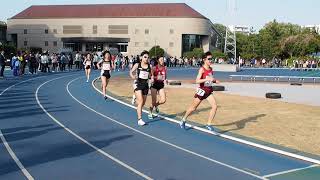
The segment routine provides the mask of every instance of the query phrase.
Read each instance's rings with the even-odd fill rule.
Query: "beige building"
[[[211,50],[216,47],[220,38],[212,26],[212,22],[208,19],[187,5],[182,3],[168,3],[166,4],[118,4],[96,5],[61,5],[39,6],[32,6],[18,14],[8,20],[8,28],[7,37],[8,41],[20,48],[30,49],[31,48],[40,48],[54,52],[58,52],[70,50],[75,51],[101,51],[105,49],[110,49],[114,51],[118,51],[126,55],[135,55],[144,50],[150,50],[153,46],[158,45],[165,50],[166,54],[170,56],[180,56],[185,52],[189,51],[196,47],[202,48],[206,51]]]

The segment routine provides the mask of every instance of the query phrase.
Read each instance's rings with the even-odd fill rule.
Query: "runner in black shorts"
[[[135,64],[131,70],[130,71],[130,75],[132,79],[136,80],[136,87],[134,88],[136,97],[137,99],[137,107],[138,125],[141,126],[145,125],[145,123],[142,119],[142,109],[146,101],[147,96],[149,89],[149,79],[153,80],[152,69],[149,63],[149,52],[144,50],[141,54],[142,59],[140,63]],[[133,72],[137,71],[137,73]]]
[[[107,99],[106,93],[106,89],[110,78],[111,76],[111,74],[110,74],[113,68],[113,66],[111,60],[111,55],[109,51],[104,51],[103,54],[103,60],[99,61],[97,64],[98,69],[101,69],[101,83],[103,94],[104,99]]]
[[[154,81],[151,87],[152,104],[151,105],[149,111],[149,116],[148,114],[149,119],[153,119],[153,116],[158,116],[159,111],[158,106],[164,104],[166,101],[166,96],[164,88],[164,82],[165,80],[168,85],[167,76],[167,70],[165,66],[164,65],[164,59],[163,57],[159,57],[157,61],[158,61],[156,66],[154,67],[153,68],[153,73]],[[152,111],[153,111],[154,107],[156,112],[154,115]],[[158,93],[160,97],[158,100],[157,97],[157,93]]]
[[[87,79],[86,83],[87,82],[89,82],[90,75],[91,71],[92,61],[92,56],[89,52],[85,57],[85,59],[83,63],[83,64],[85,67],[85,71]]]

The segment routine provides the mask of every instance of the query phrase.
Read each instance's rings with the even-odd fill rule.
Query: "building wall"
[[[6,38],[7,26],[4,22],[0,22],[0,41],[2,44],[6,43]]]
[[[128,55],[133,55],[138,54],[142,51],[151,49],[152,46],[159,45],[171,56],[181,56],[182,34],[195,34],[208,36],[203,43],[203,46],[205,51],[209,50],[209,45],[211,30],[211,23],[208,19],[192,18],[103,18],[87,19],[12,19],[8,20],[8,41],[11,41],[10,34],[18,34],[17,43],[18,48],[39,47],[46,49],[52,52],[56,52],[63,47],[63,43],[60,38],[69,37],[104,37],[129,38],[131,42],[128,42]],[[109,25],[128,25],[128,34],[109,34],[108,29]],[[63,25],[77,25],[82,26],[82,34],[63,34]],[[93,26],[97,25],[97,34],[93,34]],[[57,41],[57,47],[53,46],[53,42]],[[45,34],[45,29],[49,30],[49,34]],[[27,29],[27,34],[24,34],[24,29]],[[149,34],[145,34],[146,28],[149,32]],[[48,46],[45,46],[45,41],[48,41]],[[55,29],[58,33],[53,33]],[[25,46],[25,41],[27,41],[27,46]]]

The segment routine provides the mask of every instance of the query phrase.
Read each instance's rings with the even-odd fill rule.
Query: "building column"
[[[82,52],[85,52],[86,50],[86,43],[82,43]]]

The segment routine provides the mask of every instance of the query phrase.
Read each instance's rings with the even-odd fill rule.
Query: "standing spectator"
[[[4,51],[2,50],[0,54],[0,67],[1,65],[0,70],[0,78],[4,78],[4,74],[5,64],[5,59],[6,59],[4,55]]]
[[[41,56],[41,69],[42,67],[41,72],[47,72],[48,66],[48,61],[49,63],[48,57],[46,53],[43,53]]]
[[[58,68],[58,55],[57,57],[56,53],[53,53],[52,57],[51,55],[52,65],[52,72],[54,72],[58,70],[57,66]]]
[[[80,69],[81,55],[79,52],[77,52],[75,57],[75,61],[76,69],[79,70]]]
[[[68,69],[69,71],[72,70],[73,62],[73,58],[71,53],[69,53],[67,57],[68,61]]]
[[[35,56],[34,53],[32,53],[30,54],[29,63],[29,69],[30,67],[29,72],[32,74],[36,74],[37,72],[37,61]]]
[[[14,55],[12,58],[11,62],[13,63],[11,64],[13,69],[13,74],[14,76],[18,76],[19,74],[20,66],[20,62],[17,55]]]

